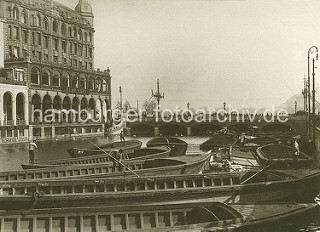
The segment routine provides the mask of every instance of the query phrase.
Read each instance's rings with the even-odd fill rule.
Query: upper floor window
[[[39,70],[35,67],[34,66],[31,70],[31,83],[34,84],[39,84],[40,80],[39,82],[39,75],[40,77],[39,72]]]
[[[66,26],[67,25],[63,24],[61,26],[61,33],[64,37],[66,34]]]
[[[35,20],[35,25],[39,27],[41,26],[41,18],[39,14],[38,14],[35,19],[36,21]]]
[[[58,24],[56,20],[55,21],[54,19],[53,24],[52,26],[54,27],[52,27],[54,32],[57,32],[58,28]]]
[[[81,29],[79,29],[78,34],[78,40],[82,40],[82,33]]]
[[[13,10],[13,18],[15,19],[19,19],[19,12],[17,7],[14,7]]]
[[[84,34],[84,41],[87,42],[88,40],[88,35],[86,31]]]
[[[12,11],[10,6],[7,7],[8,14],[8,18],[12,18]]]
[[[89,34],[89,42],[92,42],[92,35],[90,31]]]
[[[73,31],[74,33],[73,37],[76,38],[77,38],[77,28],[75,26]]]
[[[44,29],[47,30],[48,30],[49,26],[48,19],[46,18],[44,18]]]
[[[70,26],[68,30],[69,32],[69,37],[72,37],[72,28]]]
[[[25,11],[22,11],[21,14],[21,22],[25,24],[27,23],[27,15]]]
[[[35,16],[33,15],[30,16],[31,20],[31,25],[33,25],[34,27],[35,23]]]

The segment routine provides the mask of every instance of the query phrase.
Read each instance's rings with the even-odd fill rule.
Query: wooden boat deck
[[[271,223],[279,218],[287,218],[294,215],[299,215],[309,211],[317,207],[315,203],[305,204],[272,204],[240,205],[234,204],[228,205],[220,203],[206,202],[198,202],[194,203],[186,203],[183,205],[165,204],[161,206],[153,205],[137,205],[129,207],[124,206],[102,207],[63,208],[41,209],[34,209],[27,211],[0,211],[0,215],[1,231],[12,232],[32,232],[39,231],[70,232],[75,231],[79,232],[108,231],[123,231],[142,232],[153,231],[157,232],[180,231],[231,231],[236,228],[240,228],[247,226],[251,226],[258,228],[260,224],[267,222]]]
[[[35,163],[32,165],[40,165],[38,166],[45,165],[72,165],[93,164],[104,163],[111,162],[111,158],[106,154],[105,153],[101,154],[89,156],[63,159],[47,161],[37,162],[39,163]],[[161,147],[144,148],[137,150],[136,150],[132,153],[128,154],[123,158],[127,158],[130,160],[145,159],[164,158],[168,157],[171,150],[169,147],[163,146]],[[118,152],[116,149],[115,151],[108,152],[111,156],[113,152]]]
[[[127,176],[133,175],[131,172],[122,170],[118,168],[114,170],[112,163],[106,163],[104,164],[89,164],[85,165],[63,166],[59,166],[51,168],[27,169],[29,170],[4,172],[0,173],[0,181],[32,180],[41,179],[51,179],[60,178],[64,179],[71,178],[110,177]],[[122,162],[128,167],[140,175],[164,175],[201,172],[205,163],[209,160],[209,155],[201,155],[189,163],[177,160],[167,159],[136,160],[132,161],[129,160]]]

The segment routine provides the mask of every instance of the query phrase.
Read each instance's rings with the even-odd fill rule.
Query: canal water
[[[36,161],[41,161],[59,159],[70,158],[66,150],[73,147],[84,148],[89,146],[92,147],[92,146],[87,139],[82,138],[77,140],[45,141],[41,141],[37,142],[38,148],[36,151]],[[4,145],[0,146],[0,171],[22,170],[21,164],[28,163],[28,144],[18,144],[16,145]],[[295,231],[290,230],[290,232],[320,232],[320,208],[315,214],[308,218],[308,220],[303,221],[299,227],[294,230]],[[180,137],[184,140],[189,144],[188,151],[196,151],[199,149],[199,145],[210,138],[208,137]],[[89,140],[97,145],[99,145],[115,141],[119,141],[119,137],[97,137],[89,138]],[[143,142],[143,147],[151,138],[149,137],[139,137],[135,138]],[[278,231],[285,232],[280,227]],[[126,137],[126,139],[132,139],[127,137]]]

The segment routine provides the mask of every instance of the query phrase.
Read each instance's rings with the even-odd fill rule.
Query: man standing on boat
[[[29,163],[34,163],[35,161],[35,150],[39,148],[38,147],[36,143],[36,140],[33,140],[33,141],[29,143]]]
[[[121,141],[125,142],[125,139],[123,134],[123,130],[121,130],[120,135],[120,141],[123,142]]]
[[[295,168],[298,168],[298,161],[299,151],[300,153],[299,149],[299,145],[297,141],[297,138],[293,138],[292,147],[292,155],[294,162]]]

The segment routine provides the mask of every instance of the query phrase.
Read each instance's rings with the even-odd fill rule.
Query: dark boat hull
[[[99,155],[84,157],[72,158],[60,160],[50,161],[32,164],[25,164],[21,165],[23,169],[28,169],[49,168],[53,168],[59,166],[77,165],[86,164],[90,164],[105,163],[110,162],[111,158],[109,158],[109,156],[105,154],[101,154]],[[161,146],[163,147],[143,148],[136,150],[135,149],[133,153],[128,154],[125,156],[126,160],[141,160],[161,158],[167,158],[170,154],[171,150],[170,148],[166,146]]]
[[[151,140],[146,143],[147,147],[163,146],[164,145],[168,146],[172,149],[171,150],[170,156],[172,157],[177,156],[181,156],[185,155],[187,150],[188,144],[184,141],[180,139],[176,138],[172,138],[170,137],[168,138],[156,138]]]
[[[230,147],[234,146],[237,142],[237,139],[228,135],[222,134],[221,136],[220,134],[214,136],[200,145],[200,149],[206,151],[212,150],[217,148]]]
[[[142,142],[138,140],[127,140],[129,141],[119,142],[115,142],[108,144],[99,146],[100,148],[101,149],[97,149],[96,147],[89,149],[80,149],[76,148],[68,149],[67,151],[71,157],[78,157],[96,155],[104,153],[102,150],[109,152],[116,149],[118,150],[122,149],[123,150],[123,154],[129,154],[133,152],[134,152],[134,150],[140,149],[142,145]]]
[[[195,157],[193,161],[187,162],[170,159],[160,159],[138,160],[131,161],[127,160],[122,162],[133,171],[131,171],[122,169],[120,165],[114,167],[112,163],[83,165],[61,166],[52,168],[30,169],[22,171],[13,171],[0,173],[0,181],[20,180],[61,179],[98,178],[102,177],[107,178],[111,178],[125,176],[132,176],[134,171],[136,175],[143,176],[151,176],[189,174],[202,172],[210,157],[210,155],[205,155],[201,154]]]
[[[257,229],[276,224],[281,227],[284,223],[293,218],[299,218],[300,216],[312,211],[318,207],[316,203],[302,204],[238,204],[227,204],[217,203],[211,200],[200,200],[202,201],[169,203],[159,204],[155,203],[149,204],[134,204],[129,206],[121,205],[90,207],[71,207],[40,209],[29,209],[28,211],[14,210],[1,210],[0,215],[2,231],[50,231],[50,229],[56,231],[76,231],[80,232],[89,231],[121,231],[125,230],[133,232],[145,232],[149,231],[162,232],[183,231],[187,232],[229,231],[249,231],[246,229]]]
[[[266,167],[268,166],[268,169],[295,169],[312,168],[314,164],[314,162],[312,158],[301,152],[300,153],[297,159],[297,162],[293,159],[291,149],[289,146],[287,146],[276,144],[270,144],[257,148],[256,150],[253,154],[258,162],[261,166]]]
[[[129,205],[134,202],[137,203],[167,202],[172,201],[186,200],[213,199],[217,202],[230,203],[267,202],[312,202],[320,191],[320,169],[312,174],[289,180],[269,180],[263,181],[255,180],[251,183],[240,184],[252,174],[238,177],[244,173],[226,173],[202,175],[185,175],[161,177],[151,177],[108,179],[92,179],[82,180],[78,183],[70,180],[65,182],[61,181],[41,182],[23,182],[19,183],[9,182],[2,184],[2,193],[0,196],[0,201],[3,208],[12,208],[23,207],[27,208],[34,204],[36,196],[38,204],[33,207],[52,207],[96,205],[105,204],[124,204]],[[278,175],[282,173],[274,172]],[[27,192],[33,190],[35,192]]]

